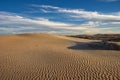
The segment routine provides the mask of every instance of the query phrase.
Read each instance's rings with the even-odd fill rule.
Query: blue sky
[[[6,34],[33,33],[45,33],[64,34],[89,34],[108,33],[120,33],[120,0],[68,0],[70,1],[66,0],[0,0],[0,34]]]

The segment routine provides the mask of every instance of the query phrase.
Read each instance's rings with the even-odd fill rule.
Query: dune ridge
[[[68,47],[72,46],[77,42],[92,42],[93,40],[82,39],[78,39],[69,37],[55,35],[49,34],[17,34],[19,35],[1,36],[0,37],[0,79],[3,80],[120,80],[120,53],[119,51],[109,50],[77,50],[69,49]]]

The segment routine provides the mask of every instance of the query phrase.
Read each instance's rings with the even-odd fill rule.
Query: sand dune
[[[82,49],[78,49],[68,48],[74,46],[75,46],[76,42],[84,43],[87,42],[92,42],[92,40],[80,39],[73,38],[48,34],[18,34],[20,35],[1,36],[0,39],[0,80],[120,80],[120,52],[118,51],[112,50],[88,49],[89,46],[83,44],[79,47]],[[83,47],[87,49],[82,50]]]

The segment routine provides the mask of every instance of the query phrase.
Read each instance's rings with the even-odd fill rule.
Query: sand
[[[18,34],[20,35],[0,36],[0,80],[120,80],[120,51],[103,49],[97,48],[91,48],[85,44],[93,41],[91,40],[73,38],[48,34]],[[80,45],[76,47],[77,43]]]

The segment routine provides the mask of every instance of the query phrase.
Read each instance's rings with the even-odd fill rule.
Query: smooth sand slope
[[[85,44],[93,41],[82,39],[73,38],[67,37],[54,35],[46,34],[21,34],[21,35],[1,36],[0,39],[0,80],[120,80],[120,51],[110,50],[106,50],[102,48],[92,48]],[[77,43],[80,45],[76,47]]]

